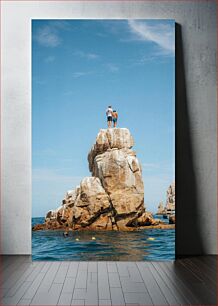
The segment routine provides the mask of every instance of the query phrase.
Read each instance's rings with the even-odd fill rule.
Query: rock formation
[[[67,192],[61,206],[55,210],[48,212],[45,218],[45,223],[40,227],[39,225],[32,229],[67,229],[78,230],[82,229],[123,230],[133,230],[142,226],[150,226],[160,224],[160,221],[154,220],[152,214],[145,211],[144,202],[144,188],[142,178],[142,170],[135,153],[132,149],[134,141],[128,129],[124,128],[114,128],[112,129],[101,129],[97,136],[96,141],[88,155],[89,168],[92,175],[91,177],[86,177],[81,181],[80,186]]]
[[[160,202],[158,206],[157,215],[162,215],[166,213],[165,210],[163,202]]]
[[[169,213],[175,213],[175,182],[173,182],[169,187],[167,191],[167,195],[166,208],[166,212]]]
[[[175,215],[170,215],[169,218],[169,224],[175,224]]]
[[[176,220],[175,213],[175,182],[174,182],[168,187],[167,192],[167,198],[165,207],[164,208],[162,201],[158,206],[158,210],[156,214],[157,215],[163,215],[164,217],[169,219],[169,223],[170,225],[175,224]]]
[[[167,195],[166,204],[164,208],[163,202],[160,202],[158,206],[157,215],[174,215],[175,213],[175,182],[174,182],[168,187],[167,191]]]

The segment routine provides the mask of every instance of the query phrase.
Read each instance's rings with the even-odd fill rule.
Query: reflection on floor
[[[27,256],[1,256],[1,292],[2,298],[1,305],[130,305],[217,305],[216,295],[217,283],[217,256],[209,256],[189,257],[175,261],[165,262],[51,262],[32,262],[31,257]]]

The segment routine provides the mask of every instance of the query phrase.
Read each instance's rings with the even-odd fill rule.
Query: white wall
[[[217,215],[216,208],[216,189],[217,185],[216,172],[217,167],[216,160],[216,64],[216,1],[126,1],[122,2],[98,1],[30,1],[2,1],[2,25],[1,38],[2,60],[1,72],[2,78],[1,109],[2,156],[1,213],[1,253],[6,254],[31,254],[31,248],[31,19],[55,18],[59,19],[78,18],[138,18],[159,19],[166,18],[175,19],[177,23],[181,25],[182,40],[177,43],[177,48],[183,48],[184,62],[184,69],[177,70],[177,75],[183,84],[180,90],[178,109],[182,112],[181,103],[183,105],[182,94],[186,105],[187,118],[183,110],[183,119],[177,114],[179,128],[177,136],[178,149],[186,146],[187,138],[192,142],[189,143],[191,159],[185,151],[188,169],[190,160],[192,160],[190,171],[196,182],[189,181],[189,170],[177,172],[177,189],[182,191],[181,200],[177,199],[177,254],[191,254],[200,253],[217,254],[216,235],[217,231],[216,222]],[[182,121],[186,124],[187,119],[190,134],[183,137]],[[194,184],[197,202],[193,204],[193,195],[186,194],[186,189],[192,193],[191,184]],[[191,234],[193,226],[196,222],[200,225],[196,229],[199,235],[198,240]],[[177,157],[178,169],[184,168],[179,160],[185,156],[178,156],[181,153],[177,150]],[[185,79],[179,76],[184,72]],[[187,188],[182,188],[183,184],[187,184]],[[203,247],[199,247],[199,238]]]

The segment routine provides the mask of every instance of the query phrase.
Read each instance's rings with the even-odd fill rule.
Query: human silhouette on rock
[[[112,117],[113,111],[112,106],[108,106],[107,110],[106,108],[106,112],[107,120],[108,128],[111,128],[112,124]]]

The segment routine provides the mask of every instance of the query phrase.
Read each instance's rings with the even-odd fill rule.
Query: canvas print
[[[175,72],[175,20],[122,19],[118,20],[41,20],[32,20],[32,256],[33,260],[105,260],[139,261],[144,260],[172,260],[175,256]]]

